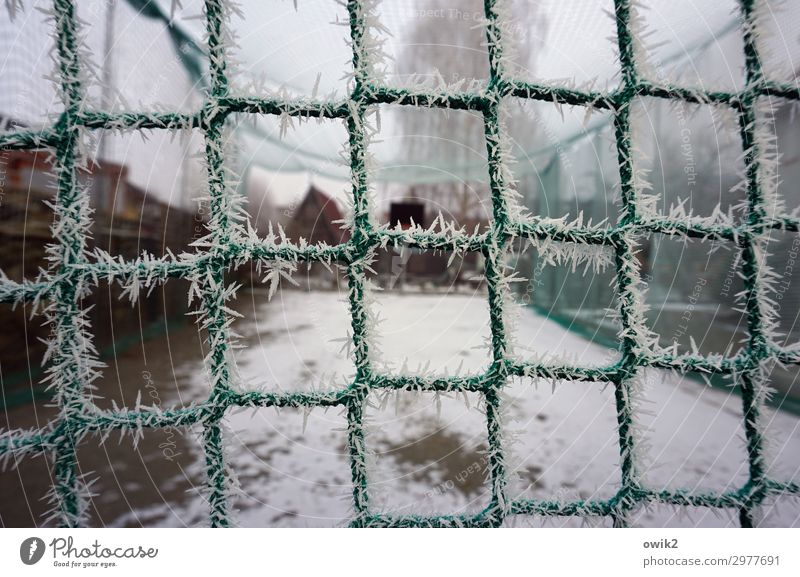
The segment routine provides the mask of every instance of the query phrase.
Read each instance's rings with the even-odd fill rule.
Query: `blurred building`
[[[350,238],[350,231],[344,227],[344,213],[336,200],[318,187],[309,183],[305,191],[284,180],[280,185],[260,186],[251,186],[248,191],[251,222],[261,236],[265,236],[271,227],[276,234],[278,225],[282,227],[291,242],[298,243],[302,240],[310,244],[324,243],[333,246],[347,242]],[[340,285],[345,280],[341,270],[335,267],[329,268],[318,263],[306,263],[294,277],[295,281],[304,289],[325,289]],[[248,267],[242,267],[237,272],[239,282],[252,287],[261,287],[260,270],[255,262]]]
[[[387,246],[387,249],[379,250],[374,268],[378,275],[378,283],[387,288],[401,288],[407,284],[434,287],[450,287],[456,284],[473,283],[478,282],[482,263],[481,255],[471,252],[451,262],[452,253],[448,251],[434,251],[408,247],[401,249]],[[414,225],[425,228],[439,215],[431,209],[431,204],[417,197],[409,199],[390,201],[387,217],[389,227],[407,229]],[[472,231],[476,226],[482,229],[489,223],[482,219],[472,219],[465,223],[467,230]]]
[[[161,257],[168,249],[177,254],[188,249],[199,228],[205,228],[201,216],[197,213],[174,207],[128,181],[128,167],[108,162],[101,165],[91,162],[78,175],[78,184],[89,196],[93,214],[87,249],[101,248],[113,255],[131,259],[145,252]],[[56,178],[52,153],[48,151],[5,151],[0,159],[4,179],[0,184],[0,269],[13,281],[35,280],[40,270],[48,266],[46,248],[54,242],[51,232],[54,212],[49,204],[55,200]],[[83,307],[93,307],[90,316],[97,349],[112,347],[118,341],[136,339],[144,329],[183,317],[187,309],[187,286],[183,280],[173,279],[147,296],[142,296],[134,308],[127,299],[120,300],[121,288],[102,283],[81,303]],[[40,315],[31,319],[28,305],[0,308],[0,369],[5,394],[15,387],[29,388],[28,373],[35,374],[39,369],[49,331]]]
[[[350,237],[350,231],[343,227],[344,216],[338,204],[328,195],[312,184],[308,189],[300,204],[292,211],[287,227],[287,234],[294,240],[305,239],[309,244],[326,243],[330,246],[347,242]]]

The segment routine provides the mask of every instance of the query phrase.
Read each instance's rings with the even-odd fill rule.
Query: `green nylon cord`
[[[770,312],[760,272],[759,247],[761,235],[775,229],[798,232],[800,221],[783,215],[769,216],[761,176],[763,156],[756,133],[758,99],[768,96],[800,100],[798,87],[770,82],[763,74],[757,48],[754,0],[740,0],[747,82],[742,92],[710,92],[658,84],[639,78],[635,59],[630,0],[615,0],[616,28],[622,84],[611,93],[587,92],[511,79],[503,64],[503,19],[500,0],[484,0],[490,71],[488,87],[477,93],[393,88],[380,85],[371,74],[367,0],[347,1],[354,75],[348,99],[336,102],[230,96],[228,88],[225,47],[226,6],[222,0],[205,0],[210,85],[203,109],[196,113],[114,113],[81,109],[84,93],[74,1],[54,0],[54,21],[63,112],[56,125],[44,130],[0,134],[0,150],[54,149],[58,177],[52,245],[48,248],[49,267],[39,278],[18,283],[0,280],[0,303],[41,302],[54,331],[44,381],[54,391],[60,417],[42,429],[0,433],[0,457],[13,461],[40,452],[53,456],[52,520],[67,528],[86,524],[86,496],[74,451],[86,433],[139,432],[145,428],[202,426],[210,525],[216,527],[233,525],[229,501],[233,483],[224,452],[226,410],[237,407],[345,407],[348,423],[347,440],[353,487],[353,526],[500,526],[511,516],[607,516],[618,526],[626,526],[631,510],[644,503],[734,509],[743,527],[753,526],[755,509],[767,499],[783,494],[800,495],[798,483],[770,480],[764,460],[764,433],[759,420],[767,392],[761,367],[769,359],[798,365],[800,358],[768,341],[766,326]],[[90,218],[87,192],[78,188],[78,140],[81,129],[198,129],[204,133],[211,215],[208,235],[192,254],[126,260],[86,250]],[[339,263],[347,268],[355,378],[345,389],[325,392],[237,392],[231,362],[231,314],[225,305],[239,287],[225,283],[225,273],[253,260],[268,267],[309,262]],[[483,253],[490,311],[492,362],[482,375],[435,378],[379,374],[371,364],[367,268],[376,249],[387,246]],[[267,114],[344,119],[348,130],[354,216],[349,241],[339,245],[300,245],[255,237],[246,227],[225,173],[225,122],[234,113]],[[370,508],[364,413],[369,394],[380,389],[480,393],[485,409],[491,500],[479,513],[436,516],[383,514]],[[367,120],[372,108],[385,103],[476,111],[483,114],[493,218],[490,230],[472,235],[452,228],[402,231],[374,225],[370,217]],[[211,391],[207,400],[178,410],[141,407],[111,411],[94,408],[87,392],[100,367],[80,300],[103,280],[119,282],[135,300],[137,287],[168,282],[170,278],[189,279],[198,298],[198,321],[208,336]],[[500,391],[513,376],[613,384],[618,422],[621,488],[608,500],[559,501],[509,498]],[[620,321],[620,360],[605,368],[542,364],[511,359],[503,308],[509,289],[503,265],[512,240],[521,238],[608,247],[614,254]],[[642,96],[729,106],[738,114],[746,167],[747,219],[737,226],[709,225],[640,214],[632,155],[630,106]],[[610,228],[565,225],[536,215],[517,216],[500,109],[506,96],[606,109],[613,113],[621,193],[620,223]],[[721,493],[650,489],[642,483],[635,431],[636,377],[645,367],[728,375],[742,391],[749,476],[741,488]],[[729,359],[651,352],[641,305],[641,280],[635,250],[637,237],[649,233],[710,239],[736,244],[741,252],[749,339],[743,351]]]

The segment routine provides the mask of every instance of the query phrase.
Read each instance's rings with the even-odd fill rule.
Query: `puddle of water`
[[[483,443],[472,449],[462,436],[440,429],[409,443],[396,443],[385,441],[381,443],[380,456],[394,460],[398,470],[410,476],[414,481],[432,486],[436,482],[451,484],[455,490],[460,492],[466,497],[471,497],[480,492],[484,487],[487,477],[483,453],[487,449]]]

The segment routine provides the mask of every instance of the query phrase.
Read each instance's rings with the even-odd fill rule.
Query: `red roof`
[[[337,203],[328,195],[311,184],[305,200],[312,200],[319,207],[320,213],[324,218],[323,223],[332,237],[341,239],[341,242],[347,242],[350,237],[350,230],[339,228],[344,224],[340,222],[344,217]]]

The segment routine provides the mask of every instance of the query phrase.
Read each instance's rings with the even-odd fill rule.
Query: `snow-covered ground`
[[[371,504],[374,510],[423,514],[481,510],[489,500],[484,468],[485,422],[478,396],[405,393],[373,394],[366,414],[370,469]],[[346,524],[351,512],[350,472],[345,448],[346,422],[341,410],[258,409],[233,411],[228,417],[229,463],[241,486],[235,501],[237,523],[243,526],[325,526]],[[563,382],[547,383],[518,378],[506,390],[506,424],[513,476],[509,494],[552,499],[611,497],[620,482],[617,430],[612,387],[599,384]],[[642,382],[642,402],[638,417],[647,459],[645,478],[651,487],[723,490],[741,486],[747,475],[740,397],[664,372],[652,372]],[[243,339],[235,360],[244,386],[286,390],[344,386],[354,369],[341,340],[350,330],[344,293],[280,291],[270,303],[262,292],[240,292],[236,308],[245,316],[234,326]],[[83,450],[86,467],[97,479],[93,521],[109,525],[202,525],[208,514],[201,495],[205,471],[195,432],[150,431],[135,454],[128,440]],[[412,294],[378,293],[375,307],[381,321],[377,326],[382,370],[412,372],[423,369],[443,374],[478,372],[488,364],[488,311],[484,292],[466,294]],[[513,333],[518,356],[566,357],[587,364],[606,364],[616,358],[616,352],[589,342],[527,308],[519,307]],[[158,383],[173,375],[172,387],[159,385],[158,401],[165,409],[208,394],[199,355],[181,356],[173,349],[169,374],[149,368]],[[773,478],[800,480],[800,419],[779,410],[769,417]],[[636,515],[635,523],[650,526],[738,524],[735,513],[651,505]],[[783,497],[763,512],[763,525],[800,525],[800,502]],[[508,525],[540,525],[543,519],[509,518]],[[580,519],[551,519],[545,524],[580,525]],[[605,518],[587,523],[605,525]]]

